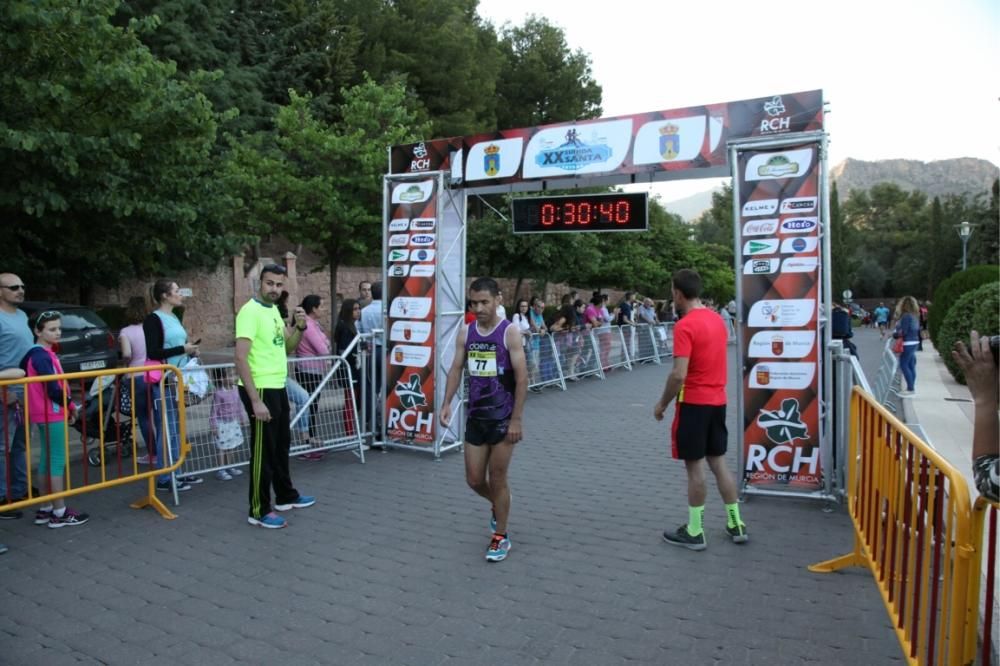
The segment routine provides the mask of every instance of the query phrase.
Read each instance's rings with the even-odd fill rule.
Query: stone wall
[[[190,289],[191,295],[184,300],[184,324],[192,341],[201,339],[202,350],[208,353],[231,354],[236,312],[252,295],[256,287],[254,277],[259,274],[259,268],[269,263],[285,264],[289,273],[286,283],[291,307],[297,305],[307,294],[318,294],[333,308],[338,307],[343,297],[356,298],[361,280],[374,281],[381,279],[381,267],[343,267],[338,270],[336,299],[330,299],[329,270],[302,269],[295,254],[289,252],[279,258],[263,258],[251,265],[245,265],[243,256],[234,256],[227,265],[221,265],[214,271],[184,271],[172,277],[182,289]],[[547,305],[558,306],[562,295],[572,290],[568,284],[526,280],[522,282],[519,294],[514,294],[517,280],[501,278],[498,282],[504,295],[504,302],[510,314],[518,297],[529,298],[533,295],[542,295]],[[94,303],[97,307],[125,306],[130,298],[141,295],[149,300],[153,279],[127,281],[115,289],[95,288]],[[612,306],[620,301],[624,292],[613,290],[605,290],[611,297]],[[591,288],[577,287],[579,298],[588,301],[592,293]],[[63,298],[72,301],[77,300],[67,293]]]

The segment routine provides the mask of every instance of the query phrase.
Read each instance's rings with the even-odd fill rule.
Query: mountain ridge
[[[830,180],[837,183],[839,196],[844,202],[852,190],[867,190],[876,184],[886,182],[894,184],[907,191],[918,190],[923,192],[930,198],[955,194],[988,192],[992,186],[993,180],[1000,177],[1000,167],[985,159],[965,157],[926,161],[897,158],[872,161],[848,158],[833,166],[829,171]],[[712,206],[712,192],[718,191],[722,187],[716,187],[709,190],[663,202],[668,211],[678,214],[686,221],[693,221]]]

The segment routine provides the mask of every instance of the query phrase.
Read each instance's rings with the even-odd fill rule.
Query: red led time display
[[[584,232],[647,231],[648,196],[645,192],[635,193],[607,193],[561,196],[525,197],[512,199],[513,233],[561,233]]]

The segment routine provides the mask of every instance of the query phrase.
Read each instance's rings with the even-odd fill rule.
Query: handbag
[[[901,354],[904,348],[904,340],[902,336],[895,338],[891,348],[893,353],[898,355]]]

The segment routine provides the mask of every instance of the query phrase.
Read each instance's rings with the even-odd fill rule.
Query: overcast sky
[[[622,0],[590,3],[577,0],[480,0],[479,14],[499,26],[508,21],[520,25],[530,13],[540,14],[564,29],[570,47],[590,54],[594,78],[603,88],[604,117],[821,89],[831,111],[827,118],[832,165],[848,157],[867,160],[902,158],[928,161],[956,157],[977,157],[1000,163],[1000,0],[866,0],[755,2],[736,0]],[[670,199],[710,187],[715,180],[665,184],[664,197]]]

